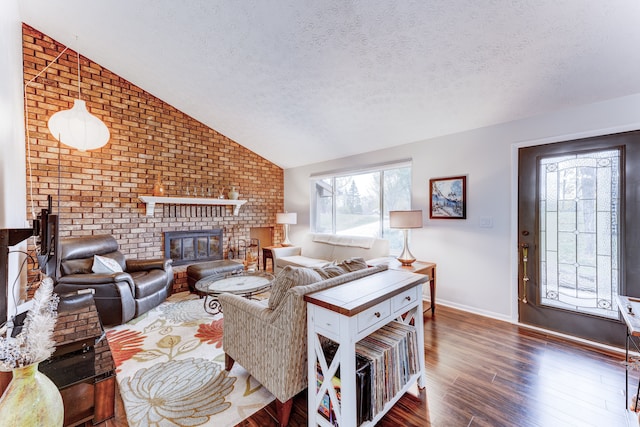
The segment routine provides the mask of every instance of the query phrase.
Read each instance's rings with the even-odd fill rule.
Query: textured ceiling
[[[307,0],[184,0],[20,0],[22,20],[282,167],[293,167],[504,122],[578,105],[640,92],[640,0],[416,0],[389,1]]]

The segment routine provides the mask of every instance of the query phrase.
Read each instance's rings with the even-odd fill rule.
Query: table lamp
[[[415,261],[415,257],[410,252],[408,244],[408,230],[414,228],[422,228],[422,210],[409,210],[405,211],[389,211],[390,228],[397,229],[402,229],[404,234],[404,247],[402,253],[397,258],[403,266],[410,266]]]
[[[289,224],[297,224],[297,213],[290,213],[287,212],[283,213],[276,213],[276,224],[284,224],[284,239],[281,244],[283,246],[292,246],[292,244],[289,240]]]

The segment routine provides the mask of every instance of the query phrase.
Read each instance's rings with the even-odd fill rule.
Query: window
[[[362,170],[311,177],[311,228],[313,232],[385,238],[389,240],[391,253],[400,253],[403,246],[403,237],[400,230],[389,229],[389,210],[411,210],[411,167],[409,161],[369,168]]]

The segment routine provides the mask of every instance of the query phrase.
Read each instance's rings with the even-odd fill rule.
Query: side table
[[[435,314],[436,302],[436,263],[417,261],[413,262],[411,266],[403,266],[397,259],[390,257],[385,257],[367,261],[373,265],[388,264],[389,269],[398,270],[402,270],[420,274],[424,274],[429,277],[430,297],[430,308],[433,316]]]
[[[639,380],[635,398],[630,401],[629,390],[629,373],[631,361],[630,352],[640,352],[640,299],[628,296],[618,295],[617,298],[618,308],[623,318],[627,328],[625,346],[625,407],[630,406],[626,409],[631,409],[637,407],[640,393],[640,382]]]
[[[267,259],[271,259],[271,263],[272,267],[271,271],[275,273],[275,265],[274,265],[272,249],[283,247],[280,245],[273,245],[275,246],[270,246],[262,247],[263,266],[263,270],[267,271]]]

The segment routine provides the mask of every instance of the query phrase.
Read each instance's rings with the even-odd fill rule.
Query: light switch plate
[[[483,228],[492,228],[493,226],[493,218],[488,216],[482,216],[484,217],[480,217],[480,227]]]

